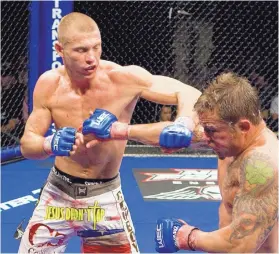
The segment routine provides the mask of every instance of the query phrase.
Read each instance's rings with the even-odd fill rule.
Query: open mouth
[[[95,69],[97,67],[95,66],[90,66],[85,69],[87,71],[91,71]]]

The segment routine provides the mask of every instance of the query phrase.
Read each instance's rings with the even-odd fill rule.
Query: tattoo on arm
[[[244,179],[245,183],[245,187],[247,191],[252,191],[251,195],[252,194],[257,195],[257,192],[261,192],[264,188],[269,188],[271,183],[274,181],[275,172],[269,158],[265,155],[255,154],[250,158],[246,159],[243,164],[243,172],[246,176],[242,175],[246,178]]]
[[[241,168],[241,192],[238,193],[235,198],[233,208],[233,221],[231,225],[232,231],[230,238],[230,243],[235,239],[241,239],[247,236],[254,236],[256,239],[257,248],[260,247],[268,236],[273,227],[277,221],[278,203],[278,190],[277,169],[275,169],[269,157],[259,153],[255,153],[245,160]]]

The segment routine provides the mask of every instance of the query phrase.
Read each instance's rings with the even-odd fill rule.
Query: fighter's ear
[[[57,53],[58,53],[60,57],[63,57],[63,47],[61,43],[57,41],[56,41],[54,45],[55,48]]]
[[[237,125],[241,132],[248,132],[250,130],[251,126],[251,122],[249,120],[245,119],[241,119],[237,124]]]

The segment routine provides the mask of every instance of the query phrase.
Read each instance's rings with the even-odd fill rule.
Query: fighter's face
[[[159,120],[164,121],[171,121],[172,110],[171,107],[162,107],[161,112],[160,118],[162,118]]]
[[[215,114],[209,113],[201,113],[199,117],[200,122],[204,129],[204,131],[209,148],[210,147],[213,149],[220,159],[224,159],[225,157],[229,157],[233,156],[238,153],[241,140],[240,134],[235,129],[233,124],[220,120]]]
[[[64,63],[68,71],[73,77],[78,79],[81,78],[92,78],[96,73],[99,64],[102,51],[100,31],[96,29],[96,31],[88,33],[80,33],[78,32],[74,34],[71,38],[63,47],[63,57]]]

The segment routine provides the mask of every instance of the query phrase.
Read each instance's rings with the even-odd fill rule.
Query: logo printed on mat
[[[141,191],[143,197],[145,201],[160,201],[164,200],[169,201],[178,200],[185,201],[189,200],[194,201],[217,201],[221,200],[221,197],[217,181],[217,169],[132,169]]]

